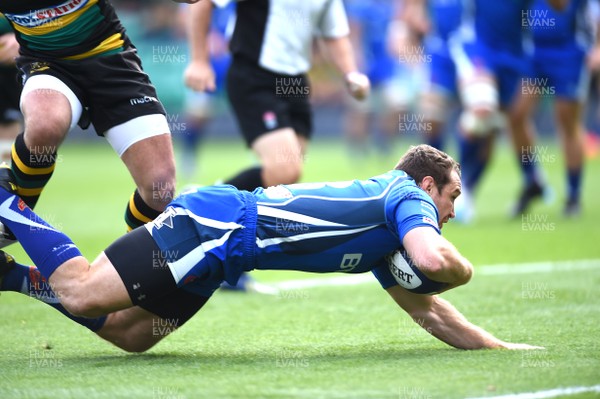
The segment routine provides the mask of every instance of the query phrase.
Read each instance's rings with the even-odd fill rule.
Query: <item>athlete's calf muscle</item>
[[[74,257],[63,264],[49,277],[49,282],[57,296],[65,308],[73,315],[92,318],[108,314],[114,311],[131,307],[132,303],[128,293],[120,277],[107,257],[103,253],[91,264],[83,257]]]

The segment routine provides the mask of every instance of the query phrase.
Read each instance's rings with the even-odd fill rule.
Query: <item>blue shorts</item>
[[[491,48],[481,41],[475,41],[466,43],[453,44],[452,54],[459,76],[468,75],[470,70],[482,70],[486,71],[495,77],[499,93],[499,102],[501,106],[508,106],[513,100],[520,87],[520,83],[523,76],[527,76],[530,66],[530,57],[526,54]]]
[[[587,94],[590,78],[590,74],[586,64],[586,54],[585,50],[573,45],[558,47],[554,46],[550,47],[536,46],[534,53],[531,77],[534,81],[553,89],[554,95],[564,99],[580,101],[584,101]]]
[[[256,203],[250,193],[238,190],[228,185],[221,185],[202,188],[193,191],[193,195],[183,194],[176,198],[160,216],[145,226],[161,251],[161,258],[165,260],[178,287],[195,294],[210,297],[225,279],[229,284],[235,285],[243,271],[254,269],[254,251],[256,232]]]
[[[454,62],[448,53],[443,51],[441,52],[431,52],[430,54],[431,58],[428,67],[428,73],[427,84],[430,91],[440,92],[447,96],[456,96],[458,92],[456,70]]]

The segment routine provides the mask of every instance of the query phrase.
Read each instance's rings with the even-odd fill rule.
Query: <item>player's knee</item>
[[[89,295],[89,291],[79,288],[72,288],[68,292],[60,291],[56,293],[59,297],[62,305],[72,315],[79,317],[94,318],[102,316],[106,314],[106,310],[98,300],[93,296]]]
[[[267,186],[281,184],[292,184],[298,182],[301,177],[303,168],[302,163],[294,162],[287,162],[289,163],[275,164],[263,167],[264,179]]]
[[[459,122],[462,131],[467,134],[477,136],[485,135],[502,127],[502,116],[499,110],[499,94],[497,89],[493,80],[488,77],[480,77],[464,83],[461,92],[461,98],[464,111],[462,112]]]
[[[142,353],[147,351],[157,344],[158,341],[151,341],[145,340],[135,336],[127,336],[120,340],[113,341],[114,345],[123,350],[130,353]]]
[[[485,108],[473,108],[471,109],[467,109],[460,114],[459,124],[462,132],[468,135],[482,137],[502,128],[503,124],[503,117],[498,111]]]
[[[27,145],[31,147],[48,146],[58,146],[63,140],[69,130],[71,121],[71,110],[68,103],[65,98],[65,107],[58,106],[54,107],[50,104],[38,101],[29,102],[25,114],[25,140]]]
[[[69,120],[64,118],[59,115],[50,115],[39,119],[27,118],[25,124],[25,139],[27,146],[34,149],[37,148],[43,148],[46,153],[48,151],[45,147],[51,146],[54,147],[58,147],[63,140],[69,129]],[[52,150],[55,152],[56,148]]]

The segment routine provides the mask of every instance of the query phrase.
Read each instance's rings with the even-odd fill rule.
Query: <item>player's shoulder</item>
[[[388,197],[393,198],[395,202],[399,202],[409,200],[420,200],[429,203],[433,203],[431,197],[425,193],[407,173],[401,170],[393,170],[377,177],[389,181],[390,185]]]

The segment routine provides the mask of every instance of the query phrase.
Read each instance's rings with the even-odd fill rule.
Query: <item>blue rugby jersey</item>
[[[338,272],[359,273],[377,269],[375,274],[384,288],[397,284],[386,266],[385,256],[400,247],[405,234],[415,227],[428,226],[438,231],[438,212],[431,198],[403,171],[391,171],[371,179],[339,182],[282,185],[264,189],[260,188],[251,193],[226,186],[205,187],[182,195],[175,199],[159,217],[146,225],[160,249],[178,285],[183,286],[193,281],[214,288],[224,279],[234,285],[242,272],[257,269],[297,270],[311,272]]]
[[[439,234],[437,209],[429,196],[403,171],[392,171],[370,179],[341,182],[296,184],[255,190],[257,209],[256,246],[255,259],[257,269],[280,269],[316,272],[338,272],[359,273],[369,271],[384,264],[384,257],[392,251],[401,247],[402,240],[407,232],[418,226],[428,226],[434,228]]]

